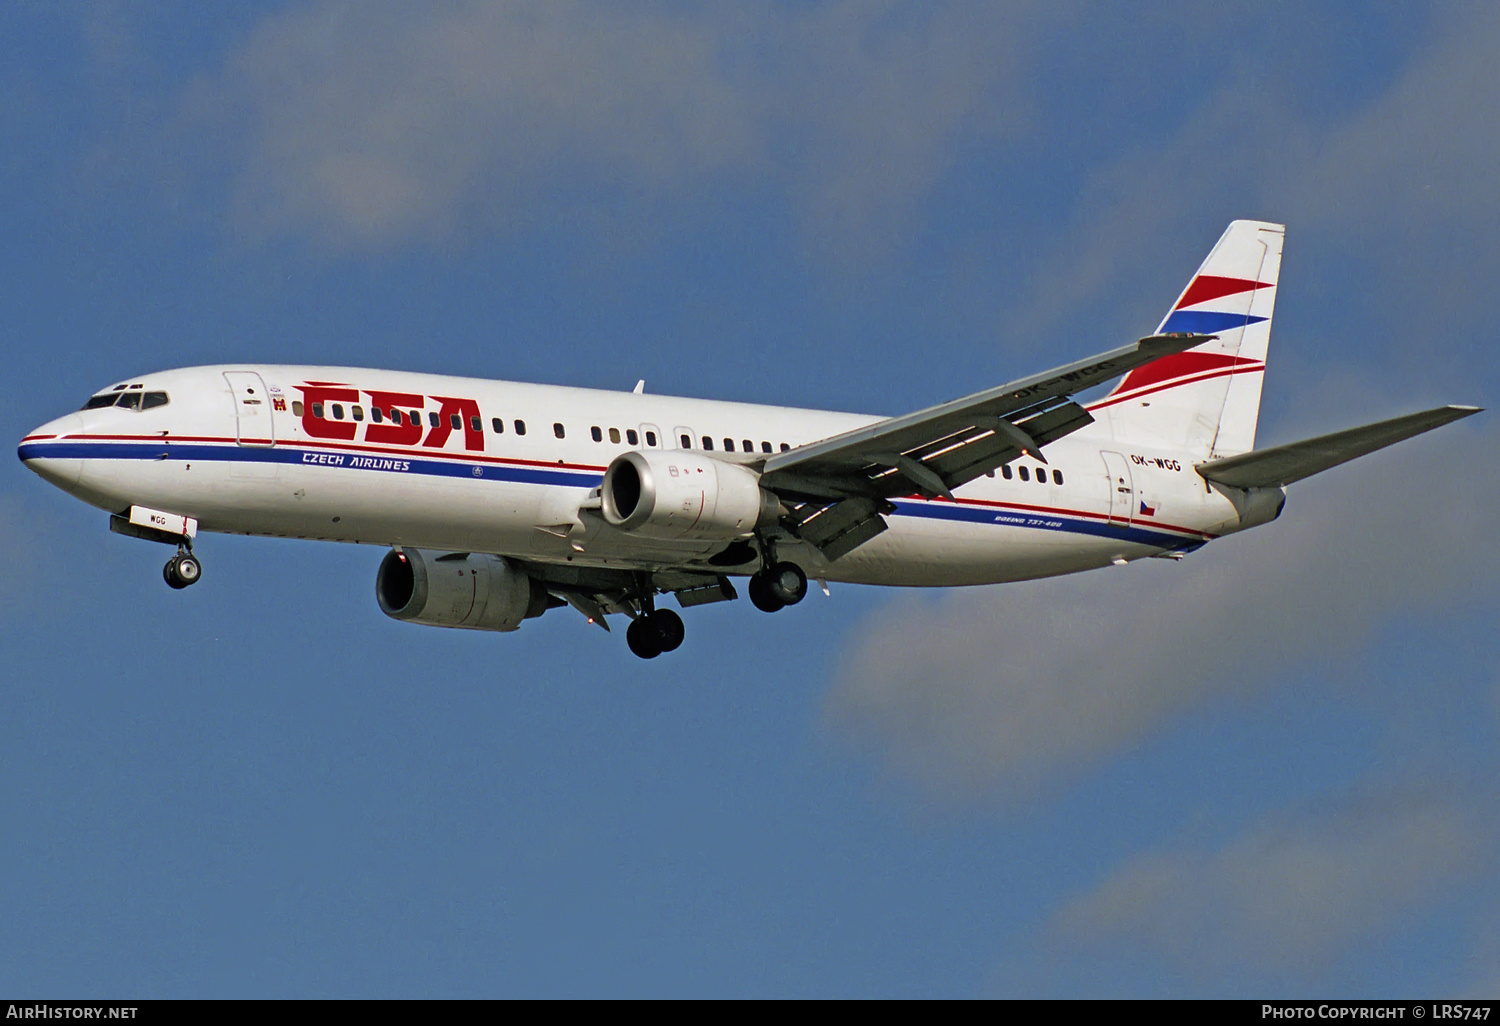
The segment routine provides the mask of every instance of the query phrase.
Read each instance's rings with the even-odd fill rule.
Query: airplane
[[[19,442],[18,457],[45,480],[108,513],[112,531],[177,547],[162,571],[168,586],[182,590],[202,578],[194,543],[200,531],[388,546],[375,576],[377,606],[393,619],[434,626],[505,632],[565,604],[607,631],[609,615],[625,615],[629,650],[648,660],[683,644],[684,621],[657,600],[671,594],[682,608],[737,598],[739,578],[755,607],[771,613],[801,602],[811,580],[897,586],[973,586],[1067,574],[1155,557],[1178,560],[1215,539],[1273,521],[1282,513],[1288,484],[1481,410],[1453,404],[1261,451],[1254,442],[1284,237],[1283,225],[1241,219],[1232,222],[1151,337],[906,415],[892,418],[645,394],[485,380],[341,367],[232,364],[140,374],[92,395],[79,410],[40,426]],[[1074,396],[1119,378],[1109,393],[1084,405]]]

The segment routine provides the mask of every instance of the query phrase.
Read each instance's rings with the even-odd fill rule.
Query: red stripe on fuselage
[[[916,494],[902,497],[902,501],[921,501],[936,505],[953,504],[1061,515],[1107,522],[1119,519],[1109,514],[1077,509],[992,500],[979,499],[955,496],[952,500],[940,497],[931,499]],[[1153,521],[1149,526],[1211,539],[1216,536],[1194,529]]]
[[[275,443],[278,447],[324,449],[376,453],[388,456],[401,456],[409,458],[440,458],[468,462],[494,464],[506,464],[544,468],[589,471],[603,474],[605,466],[567,463],[560,460],[535,460],[482,456],[467,452],[424,449],[420,447],[396,448],[364,445],[317,439],[283,439]],[[155,434],[151,435],[68,435],[69,439],[103,441],[160,442],[168,445],[174,442],[237,445],[241,444],[234,438],[221,436],[166,436]]]
[[[565,463],[561,461],[530,460],[481,456],[458,452],[450,453],[417,449],[397,449],[320,441],[279,443],[288,448],[311,449],[332,449],[378,453],[383,455],[429,458],[449,458],[462,462],[467,462],[595,472],[602,473],[606,468],[602,466]],[[904,501],[919,501],[937,504],[948,503],[998,509],[1009,509],[1068,516],[1109,522],[1111,515],[1085,510],[955,496],[951,501],[941,497],[932,499],[916,494],[900,497]],[[227,447],[238,447],[235,439],[221,436],[173,436],[169,438],[156,435],[69,435],[67,439],[131,442],[150,441],[159,442],[168,441],[221,444]],[[1152,527],[1207,538],[1214,536],[1195,529],[1153,522]],[[52,439],[59,436],[38,436]]]

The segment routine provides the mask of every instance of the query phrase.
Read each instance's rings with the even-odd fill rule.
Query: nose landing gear
[[[166,562],[163,573],[166,583],[175,590],[181,590],[197,582],[201,577],[202,571],[201,564],[189,550],[183,549]]]

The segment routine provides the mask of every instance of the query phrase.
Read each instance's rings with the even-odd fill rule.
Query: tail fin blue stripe
[[[1178,310],[1173,312],[1164,322],[1160,329],[1161,333],[1182,332],[1200,334],[1216,334],[1265,321],[1266,317],[1235,313],[1222,312]]]

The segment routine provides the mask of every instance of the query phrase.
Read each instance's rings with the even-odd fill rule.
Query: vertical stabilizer
[[[1244,220],[1232,222],[1158,328],[1158,333],[1191,332],[1217,335],[1217,339],[1187,351],[1158,359],[1130,371],[1105,398],[1089,407],[1097,419],[1110,423],[1115,439],[1182,449],[1194,458],[1222,457],[1247,452],[1253,448],[1284,235],[1284,225]]]

